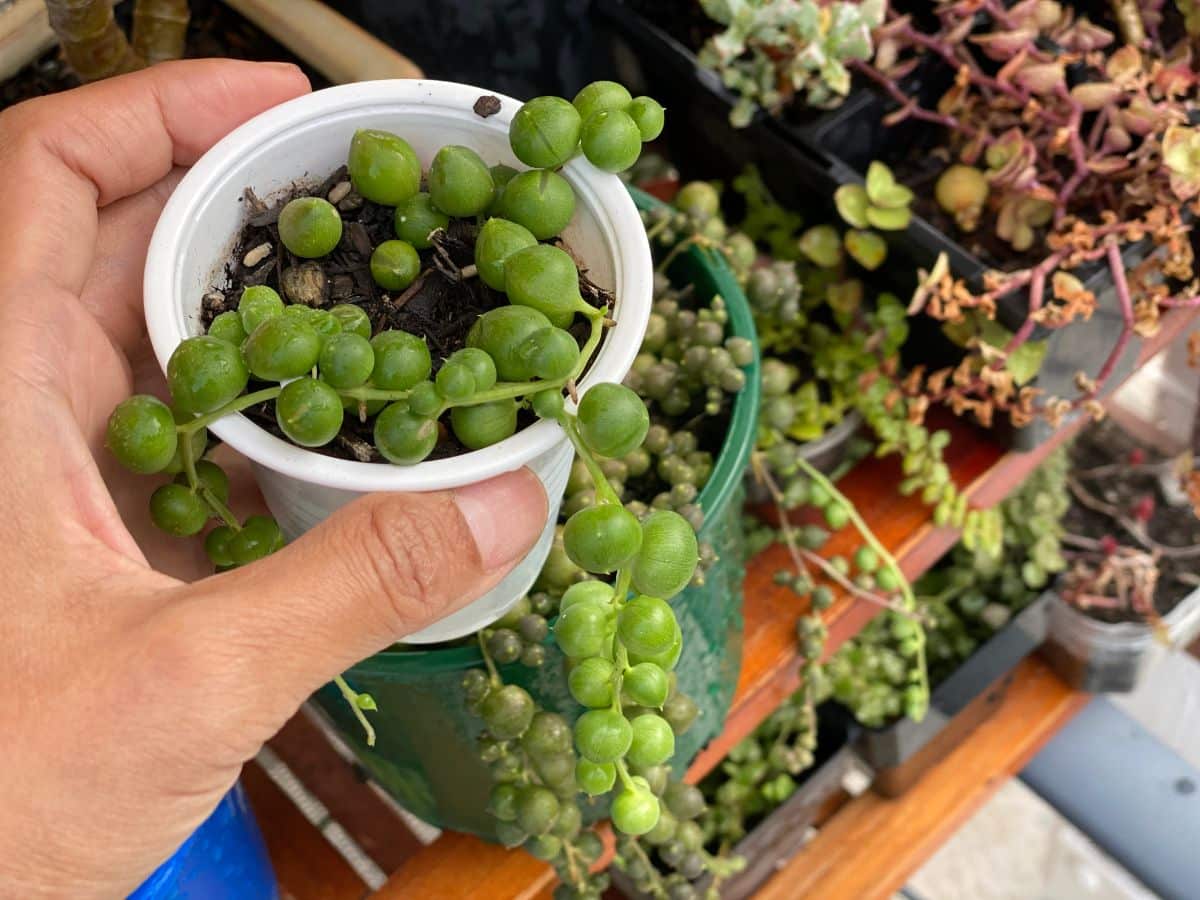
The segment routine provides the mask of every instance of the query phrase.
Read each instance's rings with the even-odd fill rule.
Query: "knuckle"
[[[383,500],[373,503],[363,521],[366,534],[361,544],[366,556],[366,571],[372,582],[372,587],[386,603],[391,620],[402,627],[411,628],[429,621],[451,601],[455,569],[463,569],[462,562],[456,558],[463,536],[452,522],[455,517],[452,509],[441,508],[433,499],[409,497],[402,502]]]
[[[51,107],[53,98],[39,97],[15,105],[0,111],[0,149],[11,152],[26,150],[40,146],[48,129],[53,128],[56,117]]]

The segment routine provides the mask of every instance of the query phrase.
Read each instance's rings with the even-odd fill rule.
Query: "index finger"
[[[144,190],[162,179],[175,165],[190,165],[220,138],[255,114],[308,91],[308,81],[295,65],[224,60],[197,60],[160,64],[149,69],[23,103],[0,114],[0,170],[6,173],[0,185],[0,246],[7,248],[0,278],[19,276],[26,287],[41,280],[76,294],[82,289],[92,258],[97,233],[97,208]]]

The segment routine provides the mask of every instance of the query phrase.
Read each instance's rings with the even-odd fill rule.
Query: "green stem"
[[[498,400],[520,397],[549,390],[562,390],[566,385],[579,377],[596,350],[604,329],[604,320],[603,311],[589,306],[586,308],[597,313],[592,319],[589,337],[581,349],[579,358],[571,372],[565,378],[548,381],[502,382],[487,391],[477,393],[464,401],[446,404],[446,408],[474,406]]]
[[[632,791],[637,790],[637,786],[633,781],[626,767],[625,759],[620,759],[615,762],[616,773],[625,790]]]
[[[797,458],[797,465],[808,477],[827,491],[831,497],[843,507],[860,535],[892,572],[900,586],[901,596],[905,607],[912,612],[919,612],[911,586],[893,556],[877,538],[861,517],[853,504],[823,475],[803,458]],[[925,655],[925,635],[924,630],[918,622],[916,626],[917,642],[917,658],[920,684],[927,697],[929,692],[928,677]]]
[[[632,568],[627,566],[618,571],[614,589],[614,596],[618,609],[625,604],[629,592],[632,576]]]
[[[669,896],[664,883],[662,874],[658,868],[650,859],[637,838],[631,838],[627,843],[638,855],[651,880],[649,885],[651,894],[656,898],[665,898]]]
[[[694,235],[677,243],[665,257],[660,262],[656,268],[656,273],[665,273],[669,267],[680,254],[692,246],[703,246],[710,245],[713,243],[700,235]]]
[[[275,385],[234,399],[224,406],[207,414],[194,418],[183,424],[177,426],[177,431],[183,435],[188,435],[230,414],[278,397],[282,389],[282,385]],[[185,440],[181,446],[188,446],[189,442]]]
[[[573,417],[564,415],[560,424],[574,446],[577,454],[584,463],[592,477],[599,502],[621,505],[620,499],[612,488],[588,447],[584,443],[578,433],[577,426]]]
[[[893,570],[893,574],[897,575],[900,583],[900,592],[908,607],[915,608],[915,600],[910,586],[892,555],[887,549],[875,536],[869,527],[861,517],[853,503],[847,498],[821,473],[803,458],[797,458],[797,465],[810,479],[825,489],[834,500],[845,509],[851,522],[863,538],[875,551],[881,560]]]
[[[628,667],[628,652],[618,637],[614,642],[615,646],[614,661],[612,712],[622,713],[621,694],[625,672]]]
[[[363,728],[366,735],[367,746],[371,747],[375,746],[376,735],[373,727],[358,704],[358,699],[360,695],[351,688],[342,676],[338,675],[334,677],[334,682],[350,706],[359,722]]]
[[[491,656],[487,648],[483,630],[477,631],[477,638],[483,659],[491,680],[495,686],[502,684],[502,680]]]
[[[190,488],[194,493],[199,486],[199,480],[195,468],[195,461],[194,450],[190,436],[190,432],[185,432],[182,440],[178,444],[182,466]]]
[[[581,885],[583,879],[580,874],[580,863],[576,858],[578,852],[572,843],[568,840],[564,839],[562,845],[568,871],[568,875],[573,885],[577,888]]]
[[[235,531],[239,531],[241,526],[237,518],[227,506],[206,486],[199,484],[199,495],[216,517],[221,519],[224,524]]]
[[[411,390],[383,390],[364,386],[357,388],[336,390],[340,397],[362,401],[375,400],[393,401],[405,399],[411,394]]]
[[[604,328],[605,317],[601,316],[592,317],[590,335],[581,349],[579,358],[571,372],[564,381],[564,385],[578,379],[598,347]]]

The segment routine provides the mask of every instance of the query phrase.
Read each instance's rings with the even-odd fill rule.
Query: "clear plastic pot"
[[[1184,597],[1162,620],[1169,637],[1169,646],[1149,625],[1133,622],[1111,623],[1100,621],[1075,608],[1056,594],[1051,599],[1049,610],[1049,632],[1044,654],[1061,677],[1077,690],[1099,693],[1127,693],[1133,691],[1150,668],[1159,661],[1174,647],[1189,644],[1200,632],[1200,588]]]

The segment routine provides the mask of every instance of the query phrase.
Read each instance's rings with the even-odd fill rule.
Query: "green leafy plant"
[[[718,72],[724,84],[740,96],[729,118],[736,127],[744,127],[760,107],[775,115],[795,100],[820,109],[838,106],[851,88],[847,61],[870,58],[873,48],[870,30],[882,23],[885,6],[883,0],[823,3],[816,0],[700,0],[705,13],[725,29],[700,48],[699,63]]]

